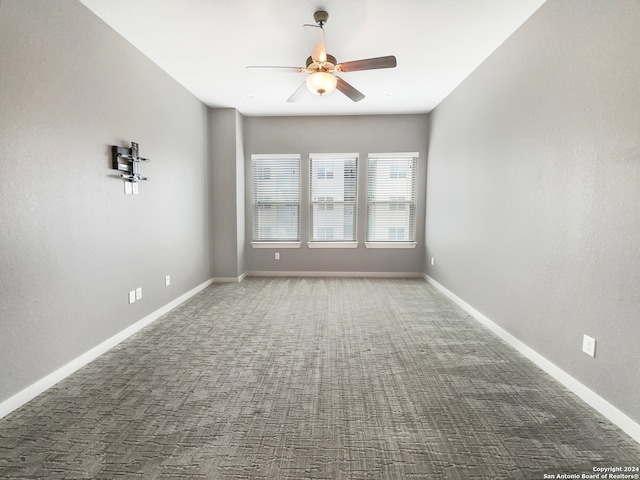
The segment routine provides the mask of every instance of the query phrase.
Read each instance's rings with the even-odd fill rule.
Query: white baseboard
[[[423,274],[419,272],[346,272],[324,271],[249,271],[244,274],[249,277],[342,277],[377,278],[422,278]]]
[[[503,340],[579,397],[589,405],[630,436],[640,444],[640,425],[606,400],[522,342],[470,305],[429,276],[423,275],[426,280],[469,314]]]
[[[214,280],[208,280],[189,291],[128,327],[41,379],[4,401],[0,403],[0,419],[17,409],[56,384],[120,343],[174,308],[212,284]]]
[[[246,272],[241,275],[237,277],[214,277],[213,282],[214,283],[239,283],[247,276]]]

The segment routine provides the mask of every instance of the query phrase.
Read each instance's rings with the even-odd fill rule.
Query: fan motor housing
[[[315,62],[311,56],[308,57],[306,61],[306,68],[310,71],[334,71],[337,65],[337,61],[335,57],[329,54],[326,54],[326,62]]]

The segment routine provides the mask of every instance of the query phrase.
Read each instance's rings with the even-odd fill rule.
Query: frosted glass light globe
[[[333,75],[329,73],[325,72],[316,72],[311,74],[307,77],[306,82],[308,89],[313,93],[317,95],[325,95],[330,93],[334,91],[336,87],[337,83],[337,78]]]

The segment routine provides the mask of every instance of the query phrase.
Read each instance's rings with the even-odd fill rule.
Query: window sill
[[[314,242],[307,242],[308,247],[312,249],[348,249],[357,248],[359,242],[327,242],[318,241]]]
[[[417,242],[365,242],[365,248],[388,249],[412,249],[417,246]]]
[[[273,248],[282,249],[291,248],[293,249],[301,247],[301,242],[272,242],[252,241],[251,244],[252,248]]]

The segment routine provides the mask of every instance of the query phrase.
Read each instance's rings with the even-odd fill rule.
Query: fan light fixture
[[[364,99],[365,95],[336,74],[358,71],[388,68],[393,68],[397,66],[396,58],[392,55],[338,63],[335,57],[327,53],[325,44],[324,27],[330,15],[325,11],[321,10],[314,13],[314,18],[316,25],[307,24],[303,25],[308,42],[311,49],[311,55],[307,58],[305,67],[250,66],[246,68],[259,69],[270,68],[283,69],[291,72],[308,74],[306,81],[301,84],[286,101],[290,103],[298,102],[305,95],[307,90],[316,95],[323,96],[331,93],[336,89],[354,102],[358,102]]]
[[[330,73],[319,71],[309,75],[306,80],[306,84],[309,90],[314,94],[322,96],[330,93],[335,90],[337,83],[337,78]]]

